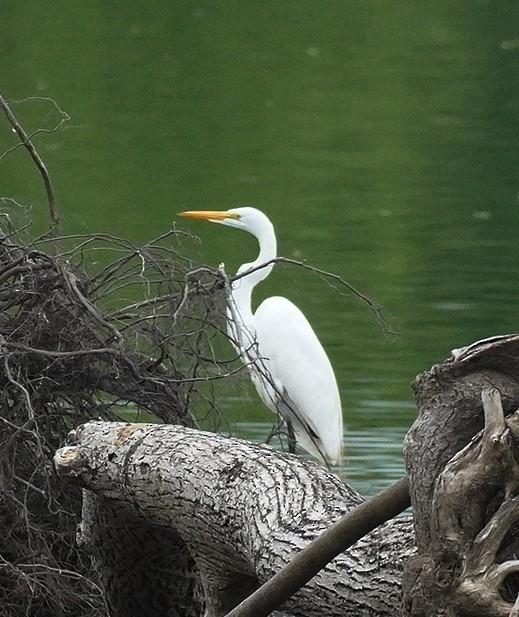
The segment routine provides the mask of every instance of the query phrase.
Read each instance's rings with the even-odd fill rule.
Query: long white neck
[[[254,270],[249,274],[243,276],[234,282],[232,286],[232,297],[236,312],[239,319],[243,325],[247,326],[251,325],[252,315],[251,298],[254,287],[269,275],[272,269],[274,264],[272,263],[264,267],[259,267],[273,259],[277,256],[277,245],[274,229],[270,221],[266,217],[263,223],[257,231],[251,232],[257,238],[259,245],[259,254],[254,262],[243,264],[238,270],[237,274],[245,273],[250,270]]]

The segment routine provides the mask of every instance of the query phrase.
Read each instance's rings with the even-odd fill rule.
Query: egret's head
[[[224,211],[188,211],[179,213],[179,216],[201,219],[216,223],[218,223],[244,230],[254,234],[259,227],[270,223],[267,217],[260,211],[251,207],[241,207],[239,208],[231,209]]]

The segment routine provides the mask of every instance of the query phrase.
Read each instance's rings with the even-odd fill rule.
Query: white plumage
[[[284,297],[274,296],[263,301],[254,314],[250,305],[253,288],[271,272],[273,264],[268,262],[277,257],[276,236],[270,220],[260,210],[246,207],[220,211],[193,211],[180,213],[184,216],[204,219],[246,230],[258,239],[260,251],[257,259],[240,267],[237,274],[249,273],[233,282],[228,313],[229,334],[248,368],[259,396],[268,407],[293,425],[297,443],[320,460],[340,464],[342,456],[343,425],[340,398],[334,373],[329,360],[315,333],[304,315],[294,304]]]

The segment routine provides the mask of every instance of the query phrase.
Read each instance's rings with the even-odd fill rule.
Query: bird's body
[[[230,338],[247,366],[258,394],[267,407],[280,415],[293,426],[297,442],[305,449],[321,460],[339,464],[341,460],[343,431],[341,403],[335,376],[329,360],[315,333],[304,315],[294,304],[284,297],[276,296],[265,299],[253,314],[251,299],[253,288],[269,274],[273,266],[272,260],[277,256],[276,238],[272,223],[261,211],[249,207],[232,209],[224,212],[197,211],[187,212],[181,215],[205,219],[243,229],[254,235],[259,243],[260,251],[256,261],[241,266],[238,271],[240,277],[233,281],[228,312],[228,330]]]

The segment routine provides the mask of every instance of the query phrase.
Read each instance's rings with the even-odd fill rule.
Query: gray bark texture
[[[282,569],[311,542],[348,512],[365,500],[328,470],[304,459],[269,448],[184,427],[100,422],[84,424],[73,435],[74,445],[60,449],[55,458],[57,472],[86,488],[80,538],[97,562],[113,617],[190,615],[223,616]],[[519,422],[519,334],[485,340],[454,352],[451,358],[419,376],[413,386],[420,414],[406,437],[405,450],[413,515],[387,521],[336,557],[281,607],[276,615],[364,617],[519,617]],[[186,544],[192,563],[177,557],[177,545]],[[186,583],[184,571],[197,571],[199,578]]]
[[[222,616],[287,564],[293,556],[363,499],[338,478],[319,465],[270,448],[177,426],[111,423],[88,423],[76,431],[77,445],[60,450],[56,457],[57,472],[79,481],[88,490],[80,533],[84,545],[92,551],[98,563],[114,615],[169,615],[167,599],[174,589],[178,564],[172,563],[177,536],[184,541],[200,572],[207,616]],[[302,616],[400,616],[401,581],[404,563],[414,550],[414,537],[410,517],[393,520],[377,528],[335,559],[282,607],[286,614]],[[126,569],[137,558],[139,574],[127,573]]]
[[[417,552],[408,562],[404,579],[404,615],[416,617],[506,617],[519,614],[514,606],[519,590],[519,466],[519,419],[516,411],[519,407],[519,335],[509,335],[485,340],[453,352],[450,359],[419,376],[413,385],[420,413],[406,438],[405,448],[414,512]]]

